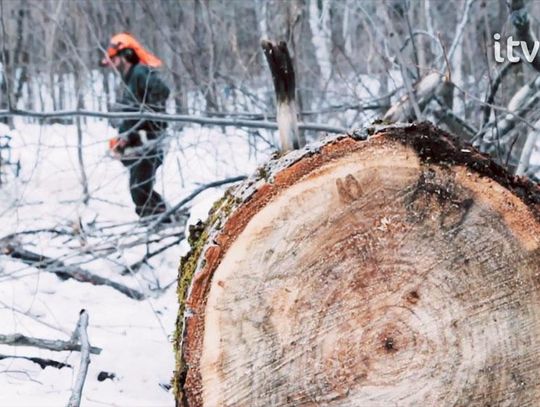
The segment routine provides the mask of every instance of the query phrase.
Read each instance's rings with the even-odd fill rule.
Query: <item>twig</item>
[[[316,110],[303,110],[299,112],[299,116],[319,115],[323,113],[330,113],[347,110],[375,110],[379,109],[383,106],[379,102],[395,94],[398,89],[395,89],[387,95],[363,101],[360,103],[354,103],[346,104],[346,103],[335,105],[326,105],[320,109]],[[245,112],[202,112],[209,117],[218,117],[239,118],[249,120],[276,120],[276,114],[253,113]]]
[[[29,346],[58,352],[63,351],[80,351],[81,347],[75,338],[71,338],[69,341],[38,338],[30,337],[17,333],[16,334],[4,335],[0,335],[0,344],[12,346]],[[94,354],[101,354],[102,349],[98,347],[91,347],[90,352]]]
[[[32,377],[27,371],[21,370],[2,370],[0,373],[9,374],[15,374],[22,375],[26,376],[29,381],[32,382],[36,383],[40,385],[43,385],[43,382],[37,380]]]
[[[167,218],[172,214],[177,212],[180,208],[190,201],[199,194],[204,191],[208,189],[220,186],[227,184],[241,181],[247,178],[246,176],[238,176],[212,182],[204,185],[198,188],[185,198],[165,212],[158,217],[155,222],[150,225],[148,229],[151,230],[155,228]]]
[[[163,252],[169,248],[178,244],[185,238],[184,233],[181,233],[178,238],[171,242],[167,244],[152,252],[149,252],[144,255],[142,259],[123,269],[120,275],[136,274],[134,273],[138,272],[142,265],[146,263],[149,259]]]
[[[41,320],[38,316],[34,315],[31,314],[30,311],[24,311],[15,307],[15,306],[11,304],[9,305],[4,302],[0,300],[0,306],[2,306],[6,309],[8,309],[12,312],[15,312],[28,318],[30,318],[36,322],[45,326],[51,329],[67,334],[67,330],[66,329],[55,326],[45,321]]]
[[[73,235],[73,233],[66,230],[62,230],[53,228],[43,228],[41,229],[34,229],[26,230],[19,232],[11,233],[0,238],[0,242],[3,241],[8,241],[18,237],[19,236],[32,234],[47,233],[58,235]]]
[[[83,309],[80,314],[79,321],[77,325],[77,331],[79,335],[81,343],[81,358],[80,367],[72,394],[67,405],[69,407],[79,407],[81,399],[84,383],[87,375],[88,367],[90,363],[90,346],[87,333],[88,321],[88,313]]]

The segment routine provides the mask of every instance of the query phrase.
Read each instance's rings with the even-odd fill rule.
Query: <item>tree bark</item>
[[[513,177],[483,154],[427,123],[381,127],[334,137],[273,160],[216,204],[206,224],[191,228],[191,252],[181,261],[178,290],[180,306],[175,344],[178,362],[175,383],[178,406],[274,406],[297,405],[358,406],[534,406],[540,398],[540,273],[540,187],[524,178]]]

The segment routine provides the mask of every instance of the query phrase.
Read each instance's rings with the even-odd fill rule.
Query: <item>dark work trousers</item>
[[[130,191],[132,199],[135,204],[136,213],[141,217],[156,215],[162,213],[166,210],[166,205],[161,195],[153,190],[155,179],[155,175],[158,168],[163,162],[164,156],[162,151],[154,149],[146,152],[142,155],[137,157],[126,157],[122,159],[122,164],[129,169],[129,179]]]

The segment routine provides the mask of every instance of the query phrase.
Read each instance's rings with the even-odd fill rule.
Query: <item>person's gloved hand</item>
[[[110,139],[109,140],[109,149],[111,152],[114,158],[119,159],[122,155],[127,144],[127,140],[123,138],[118,137],[114,137]]]

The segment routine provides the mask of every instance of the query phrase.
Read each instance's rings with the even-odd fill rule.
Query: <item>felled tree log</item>
[[[528,180],[512,176],[478,152],[428,124],[375,128],[366,142],[364,132],[332,138],[274,160],[215,205],[207,224],[192,230],[192,251],[181,262],[179,285],[180,306],[176,347],[178,361],[175,384],[178,406],[484,406],[534,406],[540,397],[540,188]]]

